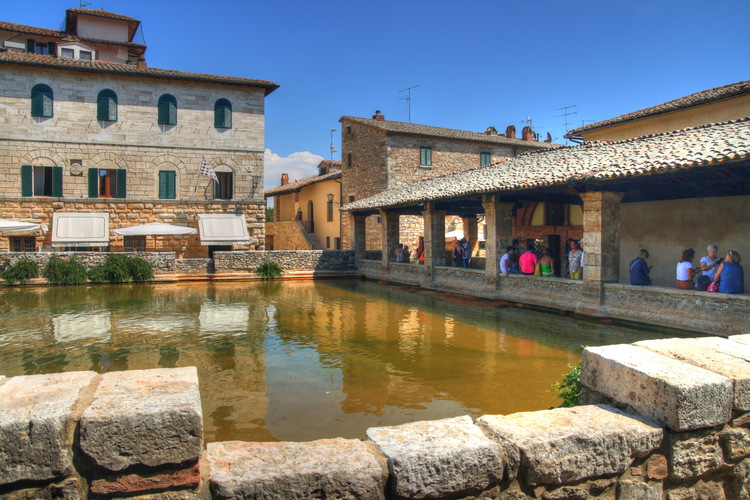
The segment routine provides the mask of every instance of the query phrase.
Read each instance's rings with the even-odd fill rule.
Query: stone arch
[[[157,170],[161,167],[165,165],[171,165],[175,169],[181,174],[185,174],[187,171],[187,167],[184,163],[181,158],[178,157],[171,154],[163,154],[153,158],[151,162],[153,169],[151,170]],[[196,172],[198,170],[196,167]]]
[[[531,221],[536,208],[539,203],[534,201],[530,202],[525,202],[522,210],[521,219],[521,226],[527,227],[531,225]]]
[[[113,169],[127,169],[127,162],[117,154],[107,152],[97,154],[90,158],[91,166],[102,169],[112,168]]]
[[[24,164],[38,166],[65,166],[65,160],[62,156],[51,150],[43,149],[37,149],[26,153],[22,158],[21,164]]]

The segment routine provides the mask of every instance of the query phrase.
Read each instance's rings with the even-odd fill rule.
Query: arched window
[[[115,92],[109,89],[105,89],[100,91],[97,98],[97,120],[102,121],[117,122],[117,96]]]
[[[31,95],[31,115],[35,117],[43,117],[48,118],[53,116],[53,94],[52,90],[48,85],[42,84],[37,84],[32,88]]]
[[[232,128],[232,107],[230,101],[222,98],[216,101],[214,109],[215,127],[218,128],[225,128],[227,129]]]
[[[164,94],[159,98],[158,105],[158,123],[166,125],[177,125],[177,102],[175,97],[170,94]]]

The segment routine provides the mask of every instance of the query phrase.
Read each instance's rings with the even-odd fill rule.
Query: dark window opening
[[[124,236],[124,248],[126,252],[146,252],[146,236]]]
[[[216,174],[219,182],[215,182],[215,198],[218,199],[231,200],[233,197],[233,172],[216,172]]]
[[[33,237],[10,237],[10,247],[12,252],[36,252],[36,239]]]

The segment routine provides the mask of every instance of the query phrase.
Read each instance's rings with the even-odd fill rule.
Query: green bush
[[[256,274],[261,278],[265,280],[278,278],[283,275],[283,271],[277,263],[273,262],[266,261],[261,264],[256,270],[252,271]]]
[[[13,285],[17,283],[24,284],[30,280],[39,276],[39,268],[37,262],[27,259],[23,259],[10,266],[7,260],[3,263],[3,268],[0,272],[0,277],[9,285]]]
[[[144,260],[136,257],[118,254],[108,255],[104,263],[88,271],[88,276],[89,280],[95,283],[101,283],[105,282],[114,283],[118,283],[130,281],[141,282],[149,280],[153,278],[152,265]]]
[[[42,271],[42,275],[50,284],[61,285],[85,284],[87,280],[87,274],[85,266],[73,258],[67,261],[53,255]]]
[[[568,365],[570,371],[566,374],[564,376],[562,381],[554,383],[551,387],[551,391],[559,392],[558,397],[564,400],[560,407],[571,407],[579,405],[581,393],[580,375],[581,363],[579,363],[574,366]]]
[[[128,263],[128,268],[131,279],[135,282],[143,282],[151,280],[154,278],[153,268],[152,264],[138,257],[130,257]]]

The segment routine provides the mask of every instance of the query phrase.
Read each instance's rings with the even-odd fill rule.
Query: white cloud
[[[318,174],[317,166],[325,158],[307,151],[293,153],[286,157],[282,157],[274,153],[269,149],[265,149],[264,160],[264,189],[266,190],[281,185],[281,173],[288,173],[290,182]]]

